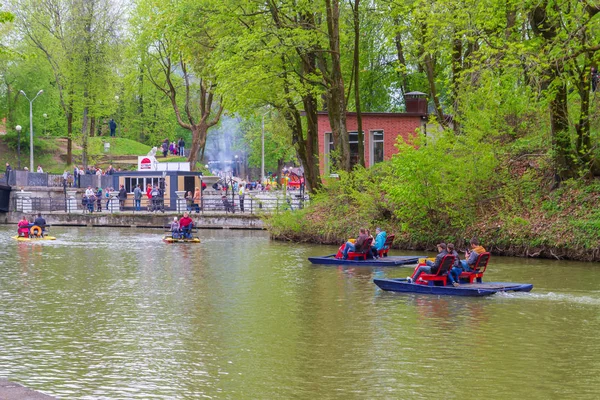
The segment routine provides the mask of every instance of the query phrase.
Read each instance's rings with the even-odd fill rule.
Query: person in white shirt
[[[42,165],[38,165],[37,169],[37,173],[42,173],[44,172],[41,166]]]

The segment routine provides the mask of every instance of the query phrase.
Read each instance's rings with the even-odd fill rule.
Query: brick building
[[[405,94],[407,113],[362,113],[362,126],[364,134],[364,149],[365,163],[367,167],[388,159],[398,151],[395,145],[400,135],[405,139],[416,136],[419,128],[425,133],[427,120],[427,101],[424,93],[415,92]],[[327,112],[318,112],[318,133],[320,161],[320,171],[322,175],[329,175],[329,154],[333,149],[333,138]],[[347,129],[349,134],[351,165],[357,164],[359,159],[358,150],[358,134],[356,112],[347,112]]]

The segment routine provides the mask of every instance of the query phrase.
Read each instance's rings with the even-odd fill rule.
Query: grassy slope
[[[88,143],[88,155],[90,160],[89,164],[92,165],[96,163],[103,166],[108,163],[107,159],[111,156],[124,156],[131,155],[133,161],[140,155],[147,154],[151,147],[135,141],[123,138],[95,137],[91,137]],[[65,155],[67,151],[66,146],[66,140],[59,138],[49,137],[51,138],[36,138],[34,145],[34,156],[35,166],[40,165],[44,168],[44,171],[54,173],[62,173],[64,169],[69,168],[61,157]],[[0,170],[3,170],[6,162],[9,162],[15,169],[18,164],[18,159],[15,141],[9,136],[0,136],[0,159],[1,165]],[[29,166],[29,145],[23,141],[21,148],[21,167]],[[76,163],[80,163],[80,159],[82,151],[80,146],[74,143],[73,153]],[[104,142],[107,141],[111,144],[109,153],[104,153]]]

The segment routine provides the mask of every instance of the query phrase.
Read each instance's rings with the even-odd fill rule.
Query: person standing
[[[192,211],[192,210],[194,206],[193,193],[192,195],[191,191],[187,191],[186,196],[185,194],[186,203],[186,207],[187,211]]]
[[[239,199],[239,204],[240,210],[243,214],[244,210],[244,201],[246,184],[245,181],[241,181],[239,185],[239,193],[238,191]]]
[[[38,165],[37,169],[37,173],[42,173],[44,172],[41,166],[42,165]]]
[[[100,212],[102,211],[101,201],[102,199],[102,189],[101,187],[97,187],[96,190],[96,199],[97,211]]]
[[[79,187],[78,182],[79,184],[79,170],[77,166],[75,165],[73,169],[74,185],[74,187]]]
[[[135,188],[134,191],[134,195],[135,211],[140,211],[141,207],[141,203],[142,193],[139,183]]]
[[[165,157],[167,157],[169,144],[169,139],[165,139],[162,144],[162,149],[164,158]]]
[[[109,122],[110,134],[111,137],[115,137],[116,135],[116,129],[117,125],[115,121],[111,118]]]
[[[124,187],[124,185],[120,185],[120,188],[118,196],[119,200],[120,211],[123,211],[124,209],[124,205],[127,198],[127,193]]]
[[[200,188],[196,187],[195,190],[193,198],[195,209],[196,213],[199,213],[201,205],[201,195]]]
[[[183,139],[184,138],[180,138],[178,142],[178,146],[179,156],[185,156],[185,143]]]
[[[105,189],[106,205],[106,210],[108,211],[110,206],[111,198],[110,194],[111,192],[112,191],[110,187],[108,187]]]
[[[7,185],[10,186],[10,177],[12,170],[12,169],[9,163],[7,161],[6,166],[6,171],[5,173]]]

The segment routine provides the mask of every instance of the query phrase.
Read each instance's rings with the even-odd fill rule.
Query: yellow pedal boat
[[[12,238],[17,240],[18,241],[29,242],[29,241],[33,242],[38,241],[52,240],[56,240],[56,237],[46,235],[44,236],[39,236],[41,237],[35,236],[28,237],[20,236],[13,236]]]
[[[162,240],[166,243],[201,243],[200,239],[198,237],[194,237],[190,239],[188,238],[173,238],[173,237],[169,235],[165,235]]]

